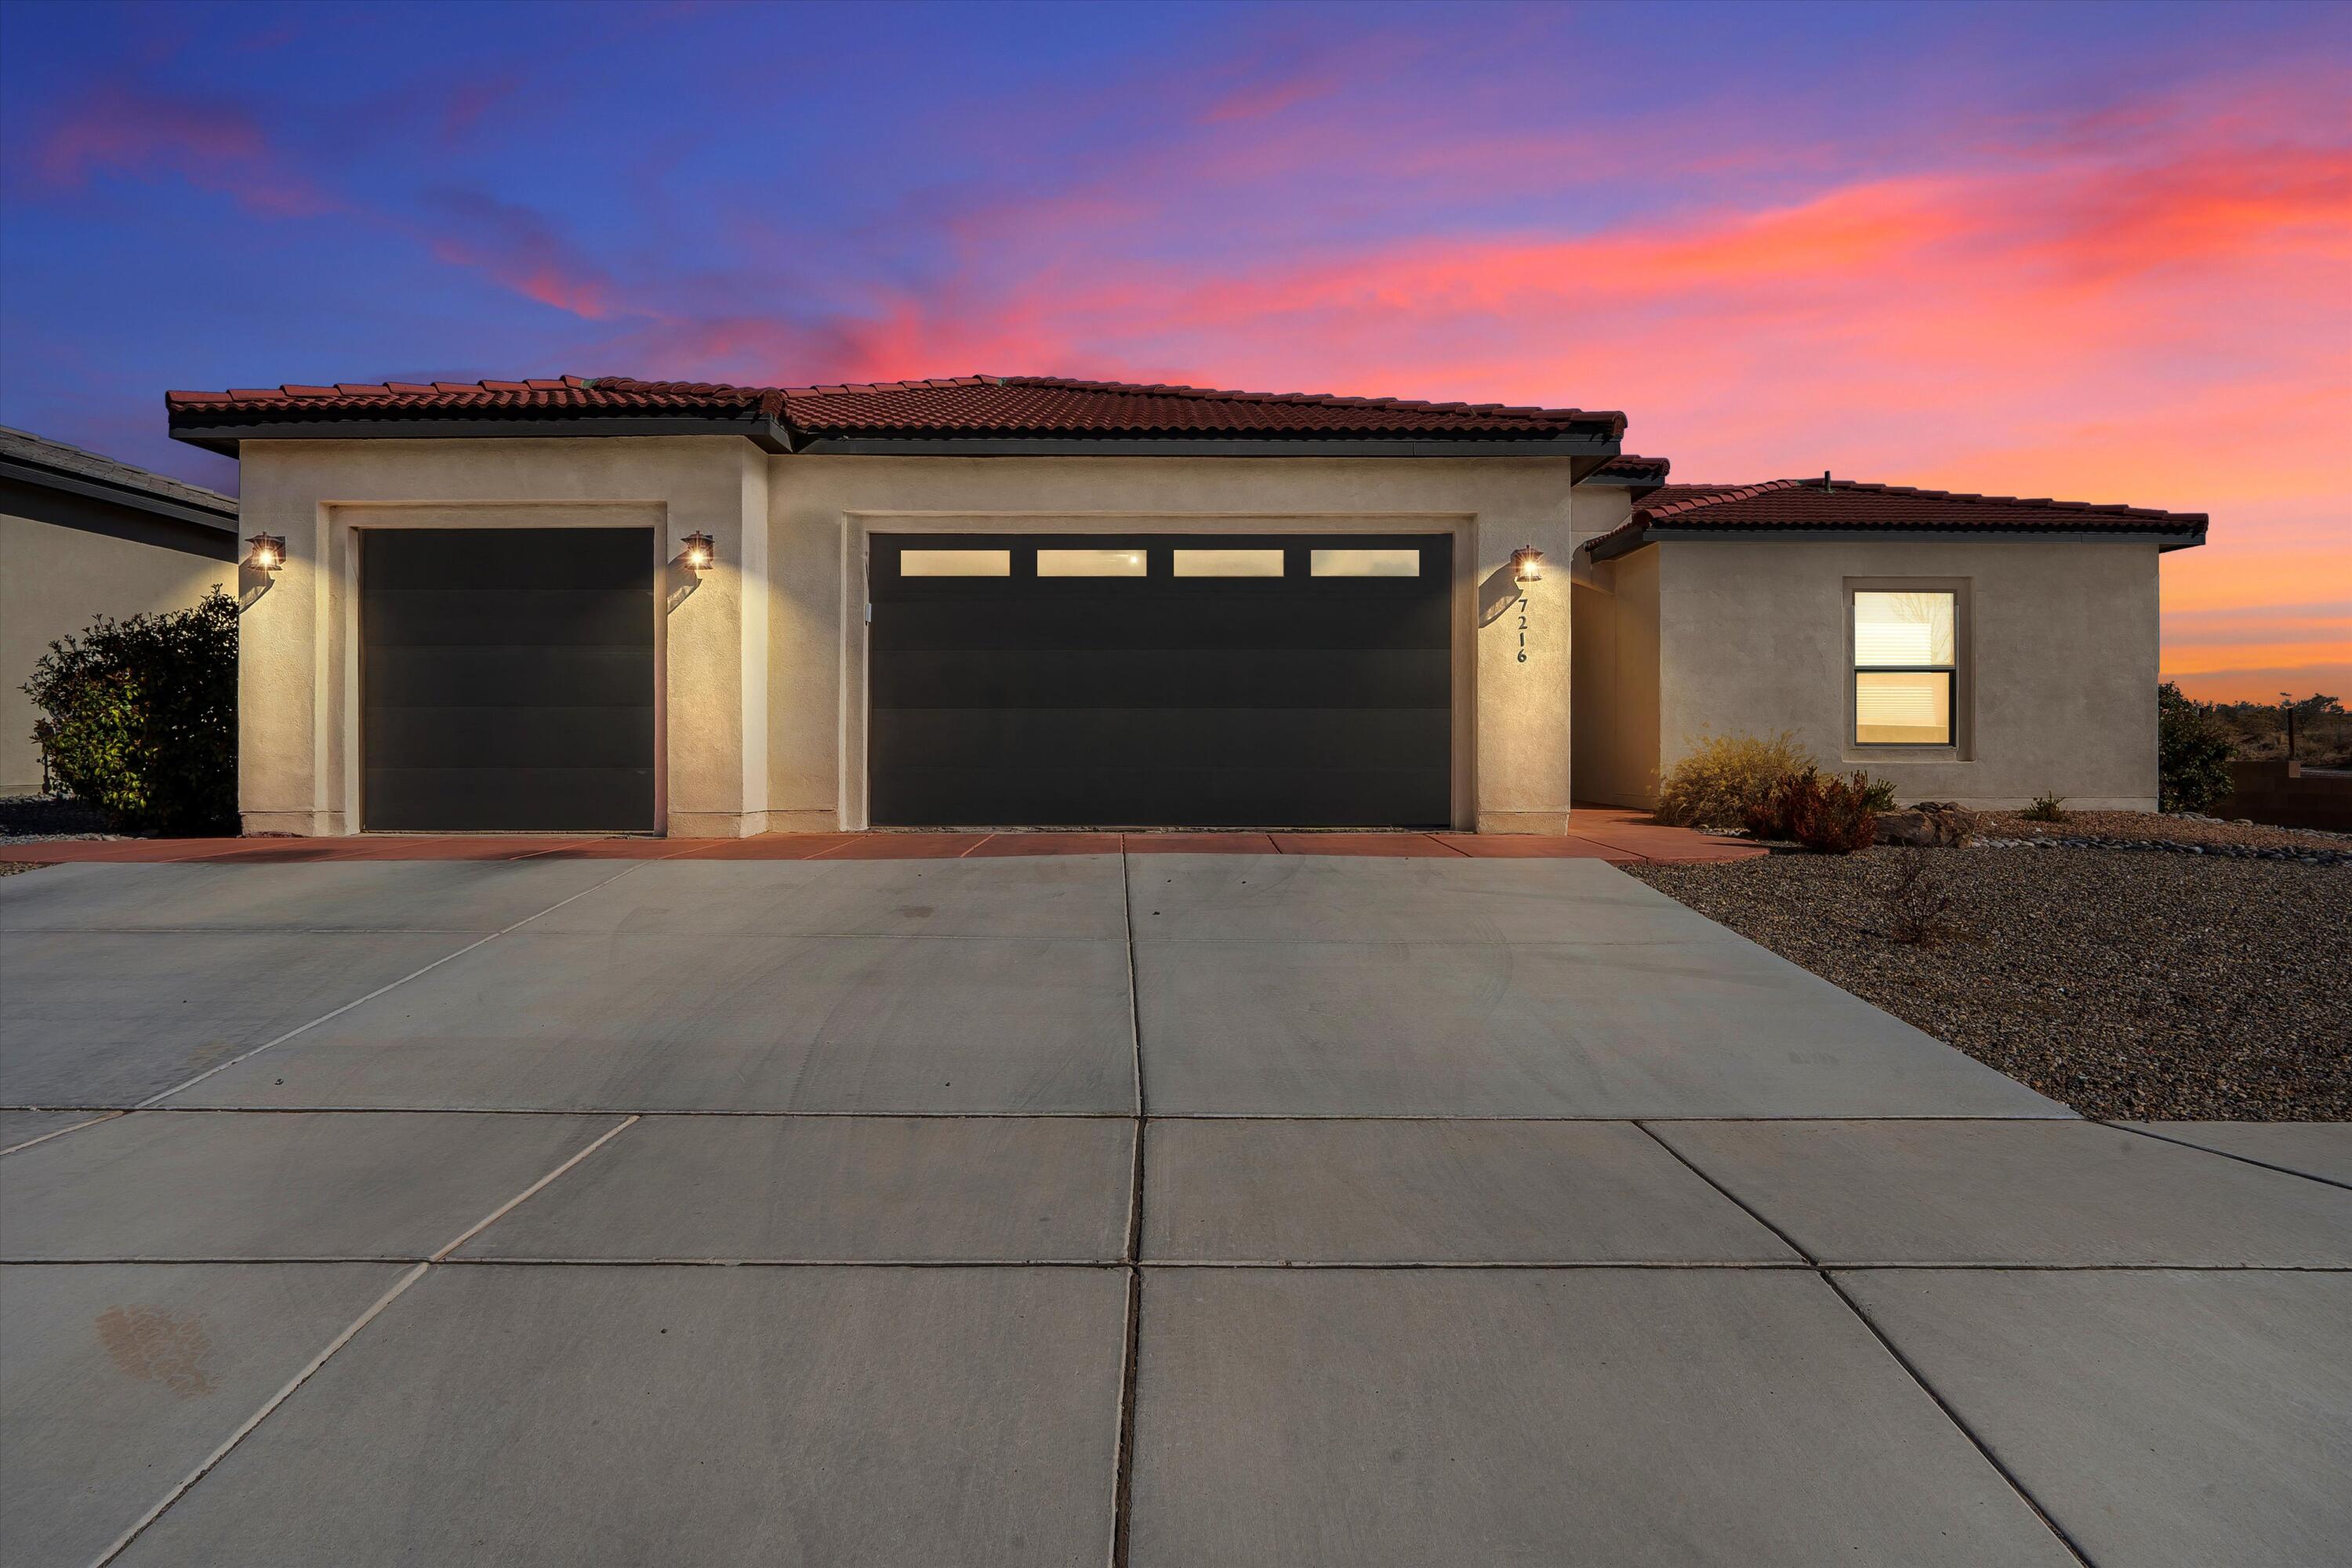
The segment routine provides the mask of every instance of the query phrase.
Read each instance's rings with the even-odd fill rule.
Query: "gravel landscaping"
[[[1924,851],[1882,847],[1849,857],[1785,854],[1735,863],[1628,866],[1629,874],[2083,1114],[2100,1118],[2278,1121],[2352,1121],[2352,869],[2282,860],[2091,848],[2042,851],[1992,847]],[[2084,814],[2057,832],[2110,815],[2147,822],[2139,814]]]
[[[2118,811],[2069,811],[2060,823],[2038,821],[2012,812],[1976,814],[1978,837],[1999,846],[2047,843],[2071,847],[2094,846],[2168,850],[2239,858],[2300,860],[2315,864],[2352,864],[2352,835],[2283,827],[2200,816]]]

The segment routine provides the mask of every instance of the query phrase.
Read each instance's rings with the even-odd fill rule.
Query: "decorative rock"
[[[1908,811],[1877,813],[1877,843],[1916,847],[1962,847],[1969,843],[1977,825],[1972,814],[1954,804],[1925,802]]]

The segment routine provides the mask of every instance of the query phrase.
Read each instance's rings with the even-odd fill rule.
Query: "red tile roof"
[[[1622,454],[1609,458],[1588,478],[1606,481],[1658,484],[1663,484],[1671,468],[1670,459]]]
[[[822,437],[1167,438],[1171,437],[1526,439],[1574,435],[1615,440],[1625,427],[1622,413],[1295,394],[1267,394],[1039,377],[972,376],[919,381],[793,387],[764,387],[574,376],[515,382],[350,384],[166,394],[174,431],[289,422],[583,417],[637,415],[765,416],[796,435]]]
[[[1585,543],[1596,560],[1606,560],[1656,541],[1682,536],[1774,535],[1877,531],[2160,536],[2188,546],[2203,542],[2208,516],[2107,504],[1979,495],[1845,480],[1780,479],[1744,485],[1667,485],[1643,499],[1622,525]]]

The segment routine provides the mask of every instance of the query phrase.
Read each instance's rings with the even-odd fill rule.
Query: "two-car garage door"
[[[1291,536],[876,536],[869,563],[870,815],[877,826],[1446,826],[1451,818],[1451,538],[1445,535]]]

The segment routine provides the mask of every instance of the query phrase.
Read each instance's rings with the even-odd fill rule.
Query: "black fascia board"
[[[1598,536],[1581,547],[1596,562],[1613,560],[1652,544],[1673,542],[1805,541],[1846,542],[1885,541],[1892,537],[1934,535],[1948,541],[2027,539],[2057,542],[2157,542],[2162,552],[2201,545],[2206,542],[2205,523],[2181,525],[2069,530],[2030,527],[1888,525],[1868,528],[1777,528],[1758,526],[1710,529],[1654,527]]]
[[[1616,455],[1617,440],[1605,436],[1497,437],[1143,437],[825,436],[795,434],[792,450],[818,455],[1075,456],[1148,456],[1534,457],[1606,458]]]
[[[288,419],[278,416],[191,416],[173,420],[173,438],[233,457],[243,439],[475,439],[730,434],[747,437],[768,452],[781,454],[1011,456],[1248,456],[1560,457],[1605,458],[1617,455],[1619,442],[1596,422],[1594,433],[1534,437],[1003,437],[862,435],[820,435],[793,428],[753,410],[740,417],[691,415],[635,415],[564,418],[482,417]]]
[[[739,416],[642,414],[558,418],[478,416],[474,417],[287,419],[277,416],[192,416],[172,420],[172,437],[205,449],[234,456],[245,439],[458,439],[672,436],[736,436],[750,439],[768,452],[782,453],[793,449],[785,431],[773,419],[755,409]]]

